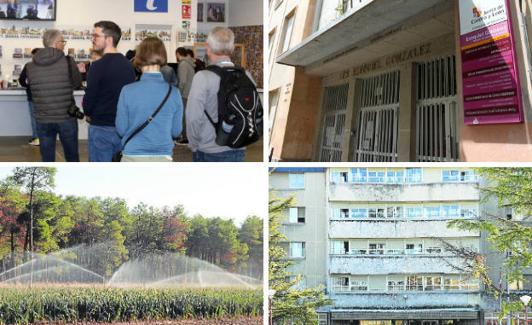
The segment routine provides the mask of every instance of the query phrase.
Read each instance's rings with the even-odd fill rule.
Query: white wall
[[[168,13],[134,13],[134,0],[57,0],[57,14],[56,21],[48,22],[24,21],[0,21],[0,28],[9,28],[13,26],[19,28],[28,26],[32,28],[58,28],[91,29],[94,23],[101,20],[111,20],[118,24],[123,30],[132,29],[132,41],[120,41],[119,50],[124,53],[135,47],[137,43],[134,39],[135,25],[142,24],[172,25],[172,40],[167,46],[170,62],[175,62],[174,51],[177,46],[191,46],[191,43],[177,43],[177,33],[181,29],[181,1],[168,0]],[[0,39],[0,43],[3,47],[3,56],[0,60],[4,74],[11,73],[13,64],[23,64],[29,60],[12,62],[11,58],[14,47],[26,48],[43,47],[40,39]],[[69,40],[65,48],[87,49],[92,46],[90,40]],[[191,31],[197,31],[197,0],[192,0],[193,15],[191,21]]]
[[[228,16],[229,26],[233,27],[244,26],[263,25],[263,0],[230,0],[229,11]]]

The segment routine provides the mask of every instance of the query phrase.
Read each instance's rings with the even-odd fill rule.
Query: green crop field
[[[36,288],[0,287],[0,324],[23,324],[39,322],[124,322],[142,320],[206,319],[240,317],[255,317],[262,315],[263,295],[261,290],[221,289],[163,289],[84,287],[50,287]]]

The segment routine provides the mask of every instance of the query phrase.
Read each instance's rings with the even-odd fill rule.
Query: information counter
[[[19,89],[15,90],[0,90],[0,137],[10,137],[25,136],[29,138],[31,137],[31,124],[26,93],[24,89]],[[78,120],[79,130],[79,140],[85,140],[88,138],[88,125],[85,120]],[[81,102],[84,95],[84,90],[74,91],[74,96],[78,107],[81,107]]]

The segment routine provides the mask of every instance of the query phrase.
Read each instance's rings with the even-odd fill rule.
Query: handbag
[[[114,154],[113,159],[112,157],[112,162],[120,162],[122,158],[123,154],[123,150],[129,141],[135,136],[139,133],[150,124],[155,117],[160,111],[164,105],[167,101],[171,93],[172,87],[169,83],[168,85],[168,91],[165,97],[159,106],[154,112],[143,124],[136,128],[134,132],[130,135],[124,143],[121,150]]]

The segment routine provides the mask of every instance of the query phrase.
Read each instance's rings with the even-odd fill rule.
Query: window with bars
[[[431,162],[436,161],[457,161],[459,157],[459,151],[457,117],[458,112],[457,97],[456,68],[456,56],[448,56],[417,64],[416,78],[417,83],[416,128],[416,151],[417,161]]]
[[[324,120],[322,126],[322,131],[320,155],[320,161],[325,162],[338,162],[342,161],[344,134],[346,119],[349,84],[343,84],[343,85],[328,87],[324,88],[323,103]]]

